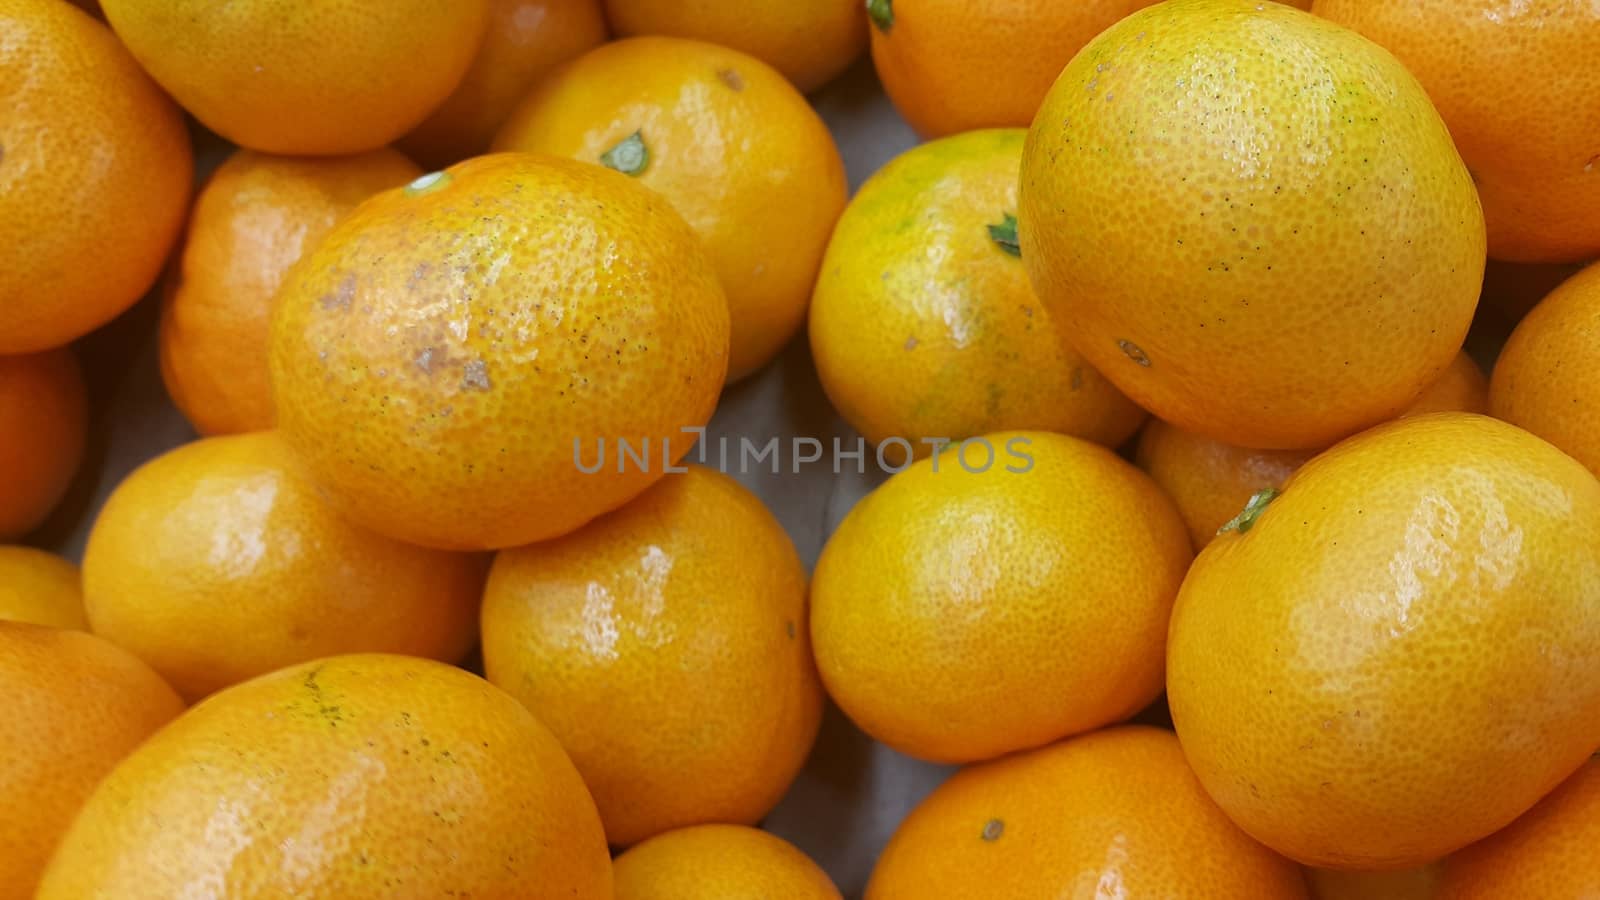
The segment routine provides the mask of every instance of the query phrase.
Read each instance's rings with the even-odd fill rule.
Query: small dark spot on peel
[[[981,837],[983,841],[992,843],[1000,838],[1003,834],[1005,827],[1004,821],[998,818],[994,818],[985,823],[981,833]]]
[[[917,347],[919,342],[917,338],[914,336],[908,336],[904,345],[904,350],[909,351],[913,350]]]
[[[717,71],[717,76],[720,81],[731,89],[737,92],[742,92],[746,84],[738,71],[732,68],[724,68]]]
[[[1071,373],[1070,380],[1070,390],[1077,391],[1082,389],[1084,380],[1084,375],[1081,367],[1074,367]]]
[[[1117,343],[1118,347],[1129,359],[1143,367],[1148,368],[1153,364],[1147,354],[1137,345],[1125,339],[1119,339]]]
[[[795,622],[792,620],[786,621],[786,631],[787,635],[791,640],[797,638],[797,630]]]

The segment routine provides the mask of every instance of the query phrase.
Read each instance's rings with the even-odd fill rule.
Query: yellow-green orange
[[[1128,396],[1171,424],[1234,444],[1271,449],[1316,448],[1395,415],[1446,367],[1460,348],[1475,307],[1485,258],[1484,225],[1473,182],[1436,111],[1415,79],[1386,51],[1348,30],[1284,5],[1247,0],[1170,0],[1132,14],[1101,34],[1069,63],[1044,103],[1023,154],[1019,218],[1023,258],[1039,296],[1074,346]]]
[[[887,458],[901,459],[907,443],[919,458],[930,453],[932,439],[961,439],[998,430],[1033,429],[1066,433],[1115,447],[1129,438],[1145,414],[1071,349],[1034,295],[1015,244],[1016,179],[1025,131],[1011,129],[974,132],[925,144],[898,157],[862,186],[834,229],[810,311],[810,345],[823,388],[845,419],[872,442],[901,439],[883,447]]]
[[[1429,862],[1504,827],[1565,778],[1594,751],[1600,711],[1600,483],[1579,464],[1534,435],[1477,414],[1438,413],[1379,426],[1337,445],[1302,467],[1248,525],[1218,537],[1198,556],[1185,581],[1173,613],[1168,652],[1168,701],[1186,754],[1208,791],[1240,826],[1266,844],[1309,865],[1359,869],[1403,868]]]
[[[841,894],[823,870],[796,847],[770,833],[739,825],[703,825],[667,832],[639,844],[615,859],[616,900],[796,900],[842,900]]]
[[[69,561],[45,551],[23,546],[0,546],[0,619],[66,629],[87,630],[79,569]]]

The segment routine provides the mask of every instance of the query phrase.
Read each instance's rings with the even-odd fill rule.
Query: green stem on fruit
[[[880,31],[886,33],[890,30],[894,22],[894,16],[892,6],[892,0],[867,0],[866,5],[869,18]]]
[[[599,160],[603,165],[630,176],[639,176],[648,165],[650,160],[650,153],[642,138],[642,132],[636,131],[601,155]]]
[[[1218,535],[1232,531],[1236,531],[1241,534],[1249,532],[1258,518],[1267,507],[1281,492],[1275,488],[1266,488],[1255,493],[1249,500],[1241,512],[1217,531]]]
[[[1005,252],[1013,256],[1020,257],[1021,251],[1018,235],[1018,220],[1014,214],[1006,213],[1001,223],[987,226],[989,237]]]

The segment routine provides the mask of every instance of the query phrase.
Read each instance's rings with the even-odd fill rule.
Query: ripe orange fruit
[[[632,848],[615,859],[616,900],[741,900],[758,897],[768,900],[842,900],[841,894],[823,870],[790,843],[763,831],[738,825],[703,825],[663,833]]]
[[[1172,499],[1188,527],[1196,550],[1208,544],[1221,528],[1244,508],[1251,497],[1263,489],[1280,488],[1290,475],[1319,451],[1309,450],[1262,450],[1240,447],[1178,428],[1154,419],[1142,431],[1137,453],[1138,464],[1156,480]],[[1488,381],[1471,357],[1461,352],[1447,368],[1403,413],[1401,417],[1439,411],[1487,412]]]
[[[1134,13],[1100,35],[1069,63],[1044,104],[1024,151],[1019,213],[1023,259],[1043,303],[1081,354],[1132,399],[1169,423],[1229,443],[1269,449],[1317,448],[1396,414],[1446,367],[1460,348],[1473,314],[1485,260],[1482,218],[1470,176],[1420,86],[1391,55],[1352,32],[1296,10],[1252,0],[1172,0]]]
[[[1440,865],[1432,864],[1420,868],[1380,872],[1367,872],[1309,868],[1305,870],[1311,900],[1435,900],[1440,879]]]
[[[810,309],[810,345],[823,388],[843,417],[869,440],[902,459],[906,443],[918,457],[929,455],[932,439],[960,439],[1006,429],[1035,429],[1066,433],[1116,447],[1130,437],[1146,415],[1068,347],[1037,300],[1015,253],[1016,178],[1025,132],[1011,129],[974,132],[924,144],[896,158],[861,187],[834,229]]]
[[[396,139],[415,126],[452,93],[469,68],[487,29],[489,0],[348,0],[308,7],[297,0],[233,0],[220,9],[212,0],[101,0],[108,22],[146,70],[178,101],[210,129],[240,145],[265,152],[301,155],[347,154],[375,149]]]
[[[775,356],[801,326],[828,238],[847,200],[845,169],[828,128],[800,94],[772,68],[743,53],[698,42],[666,38],[640,38],[612,43],[593,51],[546,80],[515,111],[496,140],[496,149],[544,152],[604,164],[624,172],[665,196],[706,243],[732,310],[729,380],[745,377]]]
[[[687,429],[707,422],[723,385],[728,347],[728,311],[713,269],[693,233],[658,195],[603,167],[523,154],[480,157],[373,198],[343,220],[286,277],[273,323],[270,362],[279,427],[328,499],[352,518],[381,533],[422,545],[468,549],[514,546],[567,533],[638,494],[695,443]],[[643,466],[622,458],[623,441],[650,458]],[[603,454],[606,462],[590,475],[584,469]]]
[[[725,475],[694,466],[666,477],[633,502],[562,539],[500,553],[491,572],[482,610],[483,656],[488,677],[524,702],[562,741],[593,792],[611,844],[626,846],[674,828],[710,822],[754,824],[776,804],[804,763],[819,725],[823,697],[807,641],[805,574],[788,535],[754,495]]]
[[[1503,348],[1493,374],[1490,403],[1494,415],[1545,438],[1600,475],[1600,406],[1596,405],[1595,376],[1600,370],[1600,266],[1591,266],[1561,284],[1523,318]]]
[[[1181,518],[1153,481],[1107,449],[1071,437],[1035,432],[1003,432],[918,462],[857,503],[827,543],[813,575],[811,629],[818,665],[831,697],[865,732],[905,754],[943,762],[967,762],[1027,748],[1128,718],[1162,692],[1164,644],[1169,611],[1192,555]],[[984,469],[990,450],[997,458]]]
[[[1600,228],[1593,211],[1600,206],[1600,161],[1591,124],[1600,118],[1600,76],[1593,75],[1591,62],[1600,55],[1600,8],[1569,0],[1525,0],[1509,5],[1498,0],[1457,0],[1391,4],[1354,0],[1316,0],[1315,13],[1356,30],[1393,52],[1419,79],[1440,111],[1476,182],[1487,220],[1489,252],[1499,258],[1523,261],[1583,261],[1600,253]]]
[[[65,494],[84,456],[88,415],[86,395],[78,363],[70,350],[63,349],[19,356],[0,356],[0,540],[11,540],[28,533],[41,524]]]
[[[607,900],[613,895],[610,860],[593,804],[570,761],[550,733],[512,699],[474,675],[436,662],[388,655],[356,655],[305,663],[238,685],[201,703],[135,751],[99,785],[63,841],[42,882],[39,900],[96,897],[177,897],[199,885],[216,897],[470,897],[476,900],[508,900],[530,896]]]
[[[0,546],[0,620],[13,621],[66,629],[87,630],[79,571],[77,566],[51,553],[24,546]]]
[[[42,871],[64,832],[95,785],[126,753],[183,710],[181,701],[157,675],[137,659],[105,640],[83,632],[0,621],[0,685],[4,685],[6,712],[0,719],[0,740],[6,748],[6,763],[0,766],[0,803],[8,812],[0,821],[0,899],[17,900],[31,898]]]
[[[1051,86],[1069,60],[1095,36],[1121,18],[1157,0],[1096,0],[1077,2],[978,0],[873,0],[868,4],[872,57],[884,89],[904,118],[924,137],[937,137],[980,128],[1030,125]]]
[[[1591,758],[1568,780],[1510,826],[1446,860],[1437,900],[1545,900],[1549,898],[1585,898],[1600,895],[1600,864],[1593,850],[1600,841],[1600,758]]]
[[[300,159],[272,156],[242,149],[218,167],[196,201],[176,277],[168,280],[160,337],[162,374],[174,402],[201,435],[237,433],[272,428],[273,414],[267,362],[268,330],[272,303],[288,269],[343,216],[372,194],[413,181],[422,171],[399,153],[387,148],[356,156]]]
[[[504,121],[533,86],[557,68],[607,40],[607,26],[599,0],[490,0],[488,30],[472,65],[454,93],[423,122],[399,142],[400,148],[430,167],[441,168],[485,151]]]
[[[84,595],[92,630],[139,655],[191,699],[286,665],[339,653],[379,650],[456,661],[470,649],[486,565],[482,558],[428,550],[392,541],[355,526],[330,511],[295,469],[288,449],[274,431],[202,440],[163,454],[138,469],[114,490],[93,526],[84,557]]]
[[[800,4],[787,0],[759,0],[749,3],[730,4],[716,0],[604,0],[609,20],[620,36],[663,35],[695,39],[732,48],[759,58],[784,74],[800,91],[808,93],[835,78],[859,56],[867,45],[866,20],[860,0],[809,0]]]
[[[957,898],[1004,897],[1008,900],[1056,900],[1063,897],[1160,897],[1175,900],[1304,898],[1306,892],[1299,870],[1240,832],[1203,793],[1171,732],[1136,726],[1115,728],[963,769],[934,791],[902,822],[878,861],[866,891],[866,900],[953,900]]]
[[[106,27],[82,11],[55,0],[0,0],[0,170],[0,355],[34,352],[62,345],[103,324],[134,303],[154,282],[181,226],[194,173],[190,145],[180,114]]]
[[[1544,441],[1503,422],[1476,415],[1439,413],[1380,426],[1337,445],[1299,469],[1277,498],[1207,546],[1191,568],[1174,609],[1168,647],[1168,701],[1186,754],[1208,791],[1239,825],[1264,843],[1311,866],[1363,869],[1402,868],[1428,862],[1506,826],[1588,758],[1600,727],[1600,503],[1600,481]]]

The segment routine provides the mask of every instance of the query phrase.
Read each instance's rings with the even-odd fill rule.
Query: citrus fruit
[[[6,712],[0,719],[0,739],[6,748],[6,762],[0,766],[0,803],[8,812],[0,821],[0,899],[23,900],[30,897],[57,843],[96,784],[124,755],[183,710],[181,700],[147,665],[105,640],[83,632],[0,621],[0,685],[4,685]]]
[[[1209,898],[1303,898],[1306,892],[1299,870],[1245,835],[1208,799],[1185,762],[1177,741],[1170,732],[1141,726],[1115,728],[963,769],[925,798],[900,825],[877,862],[866,891],[866,900],[950,900],[1002,896],[1011,900],[1056,900],[1063,897],[1158,897],[1182,900]]]
[[[378,532],[423,545],[467,549],[514,546],[566,533],[642,491],[695,443],[689,432],[709,419],[724,381],[728,339],[728,309],[709,259],[681,218],[655,193],[604,167],[524,154],[480,157],[371,199],[345,218],[286,277],[272,325],[270,361],[278,425],[320,488],[340,510]],[[624,460],[624,449],[649,457],[643,463]]]
[[[1120,19],[1156,0],[1093,0],[1063,4],[1048,0],[873,0],[868,4],[872,57],[883,88],[904,118],[924,137],[936,137],[979,128],[1029,125],[1062,68],[1090,39]]]
[[[1435,900],[1440,878],[1440,868],[1436,863],[1418,868],[1378,872],[1369,872],[1308,868],[1305,872],[1311,900]]]
[[[830,695],[862,730],[906,755],[943,762],[969,762],[1031,747],[1128,718],[1161,694],[1167,617],[1192,553],[1178,512],[1149,477],[1104,448],[1075,438],[1038,432],[1002,432],[950,449],[900,472],[854,507],[828,541],[818,562],[812,586],[812,639],[819,668]]]
[[[1271,847],[1309,865],[1357,869],[1404,868],[1432,861],[1510,823],[1584,761],[1600,729],[1600,532],[1600,483],[1579,464],[1528,432],[1483,416],[1440,412],[1379,426],[1335,446],[1299,469],[1275,499],[1255,499],[1235,530],[1219,536],[1196,558],[1175,604],[1168,644],[1167,700],[1187,757],[1212,797],[1242,828]]]
[[[95,522],[84,556],[84,594],[91,628],[146,660],[186,697],[196,698],[254,676],[309,659],[355,651],[385,651],[456,661],[470,649],[486,563],[480,558],[404,545],[359,528],[330,511],[295,469],[289,451],[274,431],[206,439],[169,451],[142,466],[116,487]]]
[[[389,655],[352,655],[305,663],[240,684],[199,704],[130,755],[97,787],[62,843],[42,882],[39,898],[176,897],[195,890],[227,898],[470,897],[476,900],[508,900],[530,896],[602,900],[612,898],[610,860],[592,801],[568,758],[548,731],[514,700],[476,676],[442,663]]]
[[[88,415],[86,395],[78,363],[68,348],[17,356],[0,356],[0,541],[27,535],[45,519],[65,494],[84,456]]]
[[[1543,437],[1588,467],[1591,472],[1600,473],[1600,411],[1595,390],[1595,375],[1600,372],[1600,266],[1591,266],[1564,282],[1522,319],[1506,343],[1494,368],[1490,404],[1494,415]]]
[[[740,900],[757,897],[767,900],[843,900],[826,873],[794,846],[774,835],[752,828],[735,825],[701,825],[664,833],[633,847],[615,860],[616,900]]]
[[[287,158],[242,149],[219,166],[199,195],[189,222],[180,262],[167,286],[160,337],[161,373],[176,406],[203,436],[270,429],[273,417],[267,358],[268,329],[273,299],[290,266],[329,231],[336,221],[372,194],[410,182],[423,172],[399,153],[387,148],[349,157]]]
[[[488,678],[523,701],[560,738],[593,792],[611,844],[626,846],[673,828],[712,822],[754,824],[776,804],[803,764],[819,725],[823,695],[807,642],[805,574],[788,535],[754,495],[727,476],[690,465],[685,472],[666,476],[632,503],[559,540],[500,553],[492,569],[482,608],[483,655]]]
[[[1261,489],[1280,488],[1288,477],[1318,451],[1308,450],[1262,450],[1239,447],[1152,419],[1141,434],[1137,452],[1137,463],[1156,480],[1172,499],[1188,527],[1196,549],[1203,548]],[[1444,411],[1487,412],[1487,380],[1472,358],[1461,352],[1439,377],[1413,401],[1402,416]]]
[[[51,553],[24,546],[0,546],[0,619],[66,629],[87,630],[79,571],[76,565]]]
[[[1507,828],[1453,855],[1445,863],[1437,900],[1544,900],[1548,898],[1585,898],[1600,895],[1600,865],[1593,850],[1600,841],[1600,758],[1592,758],[1551,794]]]
[[[155,281],[181,226],[194,173],[190,143],[179,111],[144,73],[107,27],[60,0],[0,0],[0,169],[0,355],[33,352],[63,345],[103,324],[134,303]]]
[[[1485,258],[1482,216],[1469,174],[1421,87],[1388,52],[1346,29],[1282,5],[1244,0],[1174,0],[1136,12],[1102,33],[1069,63],[1049,95],[1024,148],[1019,212],[1022,257],[1042,302],[1085,358],[1137,403],[1174,425],[1238,445],[1272,449],[1317,448],[1396,414],[1447,366],[1460,349],[1475,307]]]
[[[1591,124],[1600,118],[1600,81],[1590,62],[1600,55],[1600,7],[1571,0],[1434,0],[1396,4],[1351,0],[1316,0],[1315,13],[1356,30],[1393,52],[1419,79],[1440,111],[1478,186],[1487,222],[1489,252],[1496,257],[1521,261],[1584,261],[1600,253],[1600,225],[1593,213],[1600,204],[1600,159]]]
[[[532,87],[563,64],[606,41],[607,26],[599,0],[490,0],[488,31],[471,67],[454,93],[423,122],[398,143],[405,152],[427,165],[440,168],[485,151],[503,122]]]
[[[788,0],[758,0],[748,3],[731,4],[714,0],[604,0],[611,26],[622,36],[663,35],[696,39],[732,48],[759,58],[784,74],[803,92],[811,92],[841,73],[867,47],[866,20],[860,0],[809,0],[799,3]]]
[[[924,144],[898,157],[861,186],[834,230],[810,310],[810,345],[822,385],[843,418],[886,452],[907,443],[919,458],[932,450],[928,440],[963,438],[1006,429],[1038,429],[1072,434],[1115,447],[1129,438],[1145,414],[1069,348],[1034,295],[1015,246],[1016,177],[1025,131],[996,129],[969,133]]]
[[[668,38],[639,38],[612,43],[591,52],[546,80],[516,109],[495,141],[496,149],[544,152],[606,165],[630,175],[665,196],[705,242],[723,286],[731,312],[730,381],[746,376],[775,356],[801,326],[828,237],[846,203],[847,187],[843,163],[826,126],[803,98],[776,70],[743,53],[699,42]]]
[[[236,0],[219,6],[211,0],[101,0],[106,19],[145,69],[179,102],[211,130],[244,147],[274,153],[302,155],[346,154],[376,149],[416,126],[458,86],[481,44],[488,21],[488,0],[350,0],[309,4],[294,0]]]

